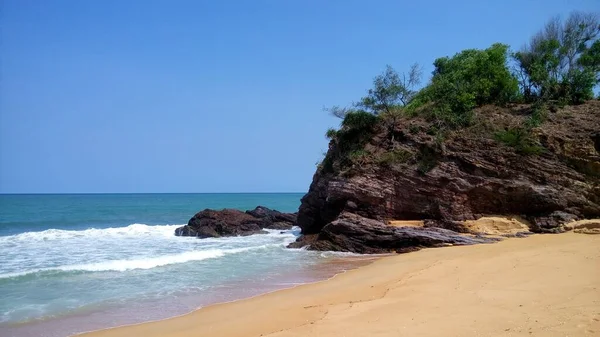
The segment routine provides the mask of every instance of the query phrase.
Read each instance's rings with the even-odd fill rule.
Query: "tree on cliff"
[[[389,113],[396,107],[402,107],[407,105],[414,97],[417,92],[415,89],[420,83],[422,72],[420,66],[415,63],[410,68],[408,73],[399,74],[394,68],[389,65],[386,66],[386,70],[381,74],[375,77],[373,81],[373,88],[368,90],[367,96],[361,98],[359,102],[352,104],[351,108],[335,106],[324,109],[334,116],[343,119],[349,113],[369,112],[375,115],[386,112]]]
[[[522,47],[514,56],[518,66],[516,71],[525,100],[531,102],[539,99],[544,100],[555,100],[573,104],[579,104],[593,97],[593,87],[599,83],[600,61],[600,20],[597,14],[589,13],[573,12],[564,22],[558,17],[551,19],[542,30],[532,37],[529,43]]]
[[[390,112],[394,107],[408,105],[416,93],[414,89],[420,82],[421,74],[421,70],[418,64],[413,64],[407,74],[399,74],[389,65],[386,66],[386,70],[381,74],[375,77],[373,81],[373,88],[369,89],[366,97],[363,97],[357,105],[376,115],[383,112]]]

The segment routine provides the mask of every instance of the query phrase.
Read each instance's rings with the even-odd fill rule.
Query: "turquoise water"
[[[296,212],[300,204],[301,193],[266,193],[264,194],[113,194],[11,195],[0,195],[0,236],[33,231],[39,231],[51,228],[58,229],[77,230],[91,228],[103,228],[124,226],[134,223],[142,223],[150,225],[187,223],[190,217],[198,211],[207,208],[217,209],[224,208],[233,208],[245,210],[261,205],[285,212]]]
[[[244,237],[199,239],[174,236],[174,229],[186,223],[193,214],[205,208],[234,208],[245,210],[261,205],[287,212],[296,212],[303,194],[89,194],[85,195],[0,195],[0,336],[66,336],[77,332],[164,318],[184,313],[206,304],[243,297],[311,280],[304,271],[327,259],[328,255],[284,248],[299,235],[299,230],[271,231],[267,234]]]

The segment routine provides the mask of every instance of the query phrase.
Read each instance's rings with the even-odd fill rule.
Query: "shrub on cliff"
[[[346,129],[348,131],[355,131],[359,132],[373,127],[377,122],[378,118],[372,114],[364,111],[355,111],[347,114],[341,124],[342,125],[342,129]]]
[[[350,152],[362,149],[365,143],[369,141],[375,132],[375,128],[379,120],[378,117],[370,113],[363,111],[358,111],[356,112],[348,113],[342,122],[340,130],[336,132],[336,139],[342,156],[346,156]]]
[[[507,65],[508,46],[497,43],[484,50],[469,49],[456,54],[452,57],[444,57],[436,59],[434,63],[435,68],[430,84],[419,92],[412,103],[408,106],[410,111],[416,111],[422,113],[439,126],[453,128],[468,125],[472,117],[471,112],[474,107],[489,104],[506,104],[518,96],[518,81],[511,73]],[[418,109],[428,103],[432,105],[425,109]]]
[[[415,156],[413,152],[403,148],[396,148],[382,153],[376,158],[376,162],[381,165],[391,166],[397,164],[404,164],[409,162],[414,159]]]
[[[327,130],[326,137],[330,139],[334,149],[332,152],[330,146],[330,150],[318,167],[326,172],[330,172],[357,165],[361,166],[367,162],[369,157],[368,153],[364,151],[364,146],[373,136],[377,131],[377,127],[380,121],[380,118],[371,113],[361,110],[352,110],[346,113],[342,122],[339,131],[331,128]]]
[[[512,147],[519,153],[526,155],[537,155],[543,153],[543,148],[536,144],[535,140],[528,129],[523,127],[517,128],[511,128],[504,130],[499,131],[495,133],[494,138],[498,141],[506,145]]]
[[[550,100],[563,101],[570,104],[578,104],[593,98],[593,89],[600,81],[600,20],[597,14],[574,12],[563,22],[557,17],[549,21],[543,29],[531,38],[530,42],[513,55],[517,63],[516,72],[525,100],[531,102],[538,100]]]

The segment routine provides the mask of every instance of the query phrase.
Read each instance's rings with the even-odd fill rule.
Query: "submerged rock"
[[[296,214],[282,213],[265,207],[259,206],[252,210],[244,212],[239,210],[233,209],[214,210],[206,209],[194,215],[189,221],[187,225],[178,228],[174,231],[176,236],[193,236],[201,238],[229,236],[242,236],[266,233],[263,229],[275,229],[284,230],[291,229],[294,224],[296,218]]]

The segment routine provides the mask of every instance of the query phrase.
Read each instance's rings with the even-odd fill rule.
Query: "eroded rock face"
[[[537,232],[561,232],[561,224],[578,219],[600,217],[600,154],[598,150],[598,131],[600,127],[600,102],[595,101],[580,105],[550,115],[547,121],[534,131],[542,150],[540,154],[526,155],[493,139],[494,130],[503,123],[509,128],[512,118],[521,118],[517,112],[495,107],[483,108],[476,112],[494,125],[480,124],[481,130],[464,129],[449,135],[441,146],[427,132],[419,131],[412,121],[400,121],[394,132],[403,135],[394,140],[380,132],[364,148],[375,157],[378,153],[399,147],[415,155],[402,163],[395,163],[385,166],[372,162],[346,169],[335,168],[339,148],[333,140],[327,156],[335,169],[320,169],[315,174],[308,193],[302,199],[297,222],[305,236],[295,246],[309,244],[312,248],[356,251],[361,249],[349,244],[361,238],[369,242],[374,233],[393,236],[391,228],[380,231],[380,227],[368,225],[367,220],[360,220],[368,229],[367,233],[354,221],[348,221],[348,213],[375,220],[425,220],[427,227],[437,227],[459,231],[469,231],[461,225],[463,220],[473,220],[488,215],[519,215],[532,223],[531,230]],[[430,148],[432,155],[424,159],[423,148]],[[426,170],[422,170],[425,160],[434,163]],[[383,247],[394,249],[383,241],[378,241]],[[340,241],[339,235],[342,231],[347,239]],[[370,252],[371,245],[367,244],[363,249]],[[352,236],[348,231],[356,231]]]
[[[403,253],[429,247],[438,247],[452,245],[467,245],[494,242],[495,239],[468,236],[446,229],[430,227],[399,227],[389,226],[380,221],[369,219],[350,213],[344,212],[334,221],[326,225],[317,236],[308,242],[310,250],[353,252],[363,254],[371,254],[395,252]]]
[[[198,213],[191,218],[186,226],[179,227],[175,231],[175,235],[180,236],[193,236],[201,238],[228,236],[244,236],[248,235],[266,233],[263,229],[275,229],[284,230],[291,229],[295,222],[297,214],[283,213],[260,206],[252,210],[244,212],[239,210],[233,209],[214,210],[206,209]]]

